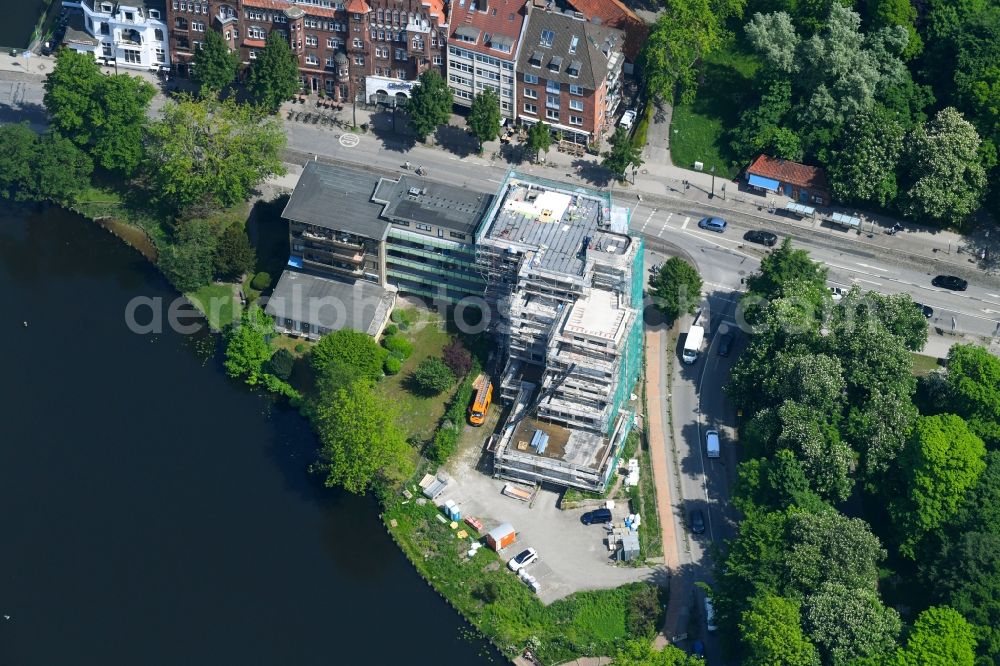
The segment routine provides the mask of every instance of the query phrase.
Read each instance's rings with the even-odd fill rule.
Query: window
[[[550,93],[560,93],[560,86],[559,82],[548,80],[546,86],[546,91]]]
[[[570,84],[569,89],[570,94],[572,95],[583,96],[583,87],[578,85]]]
[[[209,5],[206,3],[202,3],[202,13],[207,15],[209,12]]]
[[[523,112],[533,115],[537,114],[537,105],[529,103],[525,103],[523,108]]]
[[[465,234],[458,232],[451,231],[449,234],[452,238],[455,238],[461,240],[465,240]]]
[[[257,26],[252,26],[248,28],[247,34],[248,38],[252,39],[263,40],[266,38],[264,30]]]
[[[561,59],[553,58],[547,66],[547,70],[558,73],[560,70],[561,63]]]
[[[537,91],[526,87],[523,91],[524,97],[531,99],[537,99]]]
[[[358,38],[354,38],[352,43],[354,48],[361,48],[362,46],[362,40]]]
[[[337,48],[337,46],[335,46],[335,40],[332,38],[327,38],[326,43],[327,48]]]
[[[164,39],[164,35],[162,30],[158,28],[154,30],[154,39],[157,41],[162,42]]]
[[[172,2],[172,6],[173,10],[178,10],[179,5],[178,0],[173,0]]]
[[[124,12],[125,20],[130,22],[134,22],[134,13],[132,12]]]
[[[523,82],[526,84],[538,84],[538,79],[537,75],[531,74],[523,74]]]
[[[318,57],[314,54],[311,53],[306,55],[305,60],[306,64],[311,65],[318,65],[319,63]]]
[[[406,80],[407,76],[406,75],[406,71],[403,69],[398,69],[396,78],[400,79],[401,80]]]
[[[559,111],[552,109],[546,109],[546,118],[552,120],[559,120]]]
[[[193,31],[204,32],[206,27],[205,23],[202,21],[193,21],[191,25]]]
[[[571,115],[569,118],[570,124],[579,126],[583,124],[583,117]]]
[[[433,58],[433,64],[439,66],[443,64],[443,59],[441,55],[434,55]]]
[[[318,45],[318,38],[314,35],[307,35],[305,38],[305,42],[306,46],[317,47]]]
[[[551,48],[554,40],[555,33],[551,30],[542,30],[540,38],[540,45],[544,47]]]
[[[105,35],[110,35],[110,24],[101,22],[99,25],[99,30],[100,34]]]
[[[583,111],[583,104],[582,100],[574,100],[570,99],[569,104],[570,110]]]
[[[126,50],[122,50],[125,63],[137,64],[141,64],[141,57],[139,51],[124,49]]]
[[[529,62],[531,66],[536,68],[541,67],[541,53],[536,51],[531,56],[529,59]]]
[[[188,38],[184,36],[178,36],[177,39],[177,44],[178,48],[185,49],[189,49],[190,47]]]
[[[166,62],[164,49],[160,48],[155,49],[156,61],[159,63],[164,63]]]
[[[184,30],[184,31],[188,30],[188,20],[182,17],[177,17],[175,20],[175,28],[179,30]]]
[[[569,54],[575,54],[579,40],[578,36],[574,35],[571,40],[571,42],[568,50]]]
[[[183,11],[187,11],[187,2],[183,0],[180,3],[180,10]]]
[[[579,63],[575,61],[570,63],[567,69],[567,74],[571,77],[579,77]]]
[[[102,53],[104,57],[110,58],[112,55],[111,45],[108,43],[104,43],[102,46]]]
[[[328,68],[332,68],[335,66],[334,59],[335,58],[327,56],[325,60],[325,67]]]
[[[484,45],[491,42],[491,34],[489,33],[484,33],[483,38],[483,43]]]
[[[559,109],[560,107],[560,100],[559,96],[555,95],[547,95],[546,100],[546,108]]]
[[[364,65],[364,57],[362,56],[355,56],[354,59],[354,64],[359,66]]]
[[[396,48],[394,56],[396,61],[408,61],[408,55],[405,49],[400,49]]]
[[[429,225],[419,223],[415,225],[417,230],[426,231],[431,231],[431,226]]]
[[[155,19],[159,19],[160,15],[159,10],[154,9],[151,9],[147,10],[150,18]]]

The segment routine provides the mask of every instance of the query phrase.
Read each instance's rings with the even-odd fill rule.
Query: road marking
[[[352,133],[346,133],[341,135],[339,139],[339,143],[343,146],[347,148],[352,148],[358,145],[360,141],[360,137],[356,134]]]
[[[681,227],[682,230],[685,230],[691,218],[689,217],[685,217],[684,221]]]
[[[988,296],[995,298],[1000,298],[1000,295],[991,293],[987,293],[987,297]]]
[[[664,223],[665,224],[669,223],[674,213],[672,212],[670,212],[667,217]]]
[[[882,283],[872,281],[861,278],[854,278],[854,280],[858,282],[862,282],[870,284],[877,286],[882,286]]]
[[[879,267],[873,266],[858,262],[854,262],[859,266],[882,272],[887,272],[890,270]]]
[[[644,231],[649,222],[657,211],[659,209],[654,207],[647,218],[646,219],[642,226],[641,231]]]
[[[665,231],[667,227],[665,226],[661,228],[657,234],[658,237],[662,237],[663,232]]]

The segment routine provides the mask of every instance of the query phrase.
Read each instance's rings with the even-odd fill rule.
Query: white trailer
[[[698,324],[693,324],[688,331],[683,350],[682,359],[686,364],[692,364],[698,359],[704,339],[705,333],[704,328]]]

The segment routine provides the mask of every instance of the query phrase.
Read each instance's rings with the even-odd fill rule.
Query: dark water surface
[[[295,411],[276,407],[225,377],[214,357],[211,336],[135,335],[124,324],[125,306],[136,295],[172,300],[174,293],[140,255],[100,229],[64,212],[50,208],[41,213],[0,212],[0,351],[0,662],[3,666],[93,664],[277,664],[484,664],[497,658],[480,642],[465,638],[464,623],[417,575],[380,526],[374,502],[326,490],[304,472],[316,445],[307,424]]]
[[[0,47],[17,47],[22,48],[27,46],[36,22],[47,3],[46,0],[0,0],[0,6],[3,10],[3,18],[0,22]]]

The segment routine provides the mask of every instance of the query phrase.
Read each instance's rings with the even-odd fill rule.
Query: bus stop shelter
[[[814,207],[809,206],[793,202],[788,202],[785,207],[785,211],[799,217],[800,219],[807,218],[814,218],[816,211]]]
[[[852,229],[860,230],[861,226],[861,220],[857,217],[852,216],[840,213],[832,213],[830,221],[849,230]]]

